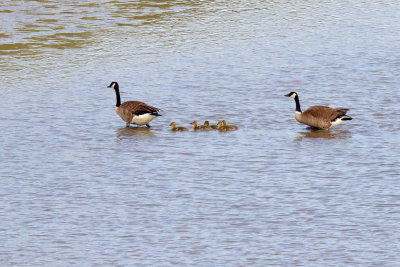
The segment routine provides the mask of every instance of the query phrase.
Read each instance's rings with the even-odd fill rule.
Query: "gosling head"
[[[175,122],[171,122],[170,126],[173,127],[177,126],[176,125],[176,123]]]
[[[297,93],[295,92],[291,92],[288,94],[284,96],[290,97],[294,99],[297,95]]]
[[[209,121],[205,121],[204,124],[204,126],[210,126]]]

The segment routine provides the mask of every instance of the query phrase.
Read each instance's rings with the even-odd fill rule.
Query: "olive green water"
[[[400,4],[396,1],[169,1],[5,1],[0,4],[0,204],[0,266],[374,266],[399,266],[400,174],[399,167],[400,75],[400,25],[398,21]],[[348,108],[353,120],[328,131],[311,131],[294,120],[295,101],[282,95],[297,91],[304,109],[314,104]],[[124,128],[125,124],[114,111],[115,93],[107,86],[112,81],[119,81],[123,101],[140,100],[162,109],[164,115],[154,120],[151,128]],[[221,119],[240,126],[239,130],[232,132],[170,132],[169,127],[171,120],[188,127],[193,120],[215,122]]]

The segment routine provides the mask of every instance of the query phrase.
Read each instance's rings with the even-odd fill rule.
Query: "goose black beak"
[[[291,93],[287,94],[283,96],[290,97],[291,95]]]
[[[107,88],[111,88],[110,84],[108,87],[107,85]]]

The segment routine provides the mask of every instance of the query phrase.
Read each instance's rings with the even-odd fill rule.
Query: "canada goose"
[[[210,126],[209,121],[205,121],[203,126],[211,127],[213,129],[218,129],[218,126],[216,125],[211,125]]]
[[[121,104],[121,100],[119,90],[119,86],[117,82],[112,82],[107,88],[114,88],[116,95],[116,105],[115,109],[117,114],[126,122],[126,127],[129,127],[130,124],[143,125],[150,127],[150,121],[154,119],[155,117],[160,116],[159,109],[148,105],[142,102],[138,101],[127,101]]]
[[[294,99],[296,103],[295,119],[299,122],[310,126],[315,128],[324,129],[328,129],[331,127],[338,125],[342,123],[346,120],[352,120],[352,118],[346,114],[349,109],[345,108],[332,108],[325,106],[312,106],[303,112],[301,111],[299,98],[297,92],[291,92],[284,96],[290,97]]]
[[[184,127],[176,127],[176,124],[177,123],[173,122],[169,125],[171,126],[171,130],[174,131],[188,131],[188,128]]]
[[[199,126],[197,122],[198,121],[193,121],[191,124],[193,125],[193,129],[196,130],[210,130],[213,129],[209,126],[201,125]]]
[[[227,131],[236,130],[239,128],[235,125],[227,125],[225,120],[222,120],[218,122],[217,127],[218,125],[218,130],[221,131]]]

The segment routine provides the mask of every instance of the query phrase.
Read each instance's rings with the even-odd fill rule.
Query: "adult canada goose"
[[[209,126],[201,125],[199,126],[197,122],[198,121],[193,121],[191,124],[193,125],[193,129],[196,130],[210,130],[213,129]]]
[[[216,125],[210,125],[209,121],[205,121],[203,126],[211,127],[213,129],[218,129],[218,126]]]
[[[169,125],[171,126],[171,130],[174,131],[188,131],[188,128],[184,127],[177,127],[175,122],[173,122]]]
[[[299,98],[297,92],[291,92],[284,96],[290,97],[294,99],[296,103],[295,119],[299,122],[310,126],[315,128],[324,129],[328,129],[331,127],[338,125],[342,123],[346,120],[352,120],[352,118],[346,114],[349,109],[345,108],[332,108],[325,106],[312,106],[303,112],[301,110]]]
[[[150,127],[150,123],[155,117],[160,116],[159,111],[161,111],[157,108],[150,106],[145,103],[138,101],[127,101],[121,104],[120,92],[119,91],[119,86],[117,82],[112,82],[107,88],[114,88],[116,95],[116,105],[115,109],[117,114],[126,122],[126,127],[129,127],[130,124],[143,125]]]
[[[218,125],[218,130],[221,131],[227,131],[236,130],[239,128],[235,125],[227,125],[225,120],[222,120],[218,122],[217,127]]]

